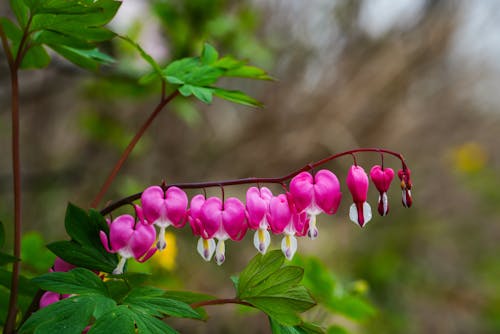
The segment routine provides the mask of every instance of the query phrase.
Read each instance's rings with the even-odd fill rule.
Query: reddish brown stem
[[[97,207],[100,202],[112,183],[119,171],[138,142],[145,132],[149,127],[160,112],[167,104],[179,94],[177,90],[171,94],[167,97],[162,99],[149,117],[141,127],[132,139],[122,154],[120,158],[113,168],[103,184],[100,190],[92,202],[90,207],[94,208]]]
[[[236,298],[232,298],[230,299],[219,299],[204,301],[194,303],[190,305],[193,309],[196,308],[213,305],[230,304],[238,304],[247,306],[254,307],[253,305],[249,303]]]
[[[184,189],[201,189],[211,187],[221,187],[235,185],[268,183],[281,184],[292,179],[295,176],[304,171],[309,171],[330,161],[343,156],[359,152],[374,152],[390,154],[398,158],[402,163],[403,169],[407,169],[406,163],[402,155],[396,152],[389,150],[377,148],[360,148],[331,155],[323,159],[313,163],[311,163],[284,176],[272,178],[257,178],[255,177],[231,180],[193,183],[181,183],[165,185],[160,185],[165,189],[174,186]],[[105,215],[140,198],[143,192],[132,195],[117,201],[102,209],[100,214]]]

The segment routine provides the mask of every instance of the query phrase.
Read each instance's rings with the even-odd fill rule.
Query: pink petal
[[[127,246],[132,235],[134,231],[135,219],[129,214],[119,216],[115,219],[113,221],[110,227],[110,241],[112,250],[117,251]]]
[[[53,269],[56,272],[67,272],[77,267],[65,261],[58,257],[57,256],[54,262]]]
[[[201,209],[201,216],[200,220],[204,229],[207,233],[209,238],[212,238],[217,231],[218,231],[221,226],[222,222],[222,200],[216,197],[212,197],[207,199],[203,205]]]
[[[246,207],[248,215],[248,223],[252,229],[258,229],[260,222],[264,219],[266,214],[268,210],[269,202],[272,197],[272,194],[268,188],[263,188],[259,190],[257,187],[252,187],[248,189],[246,196]]]
[[[104,231],[100,231],[100,233],[99,234],[102,245],[103,245],[107,252],[111,253],[115,253],[115,251],[110,248],[108,239],[107,235]]]
[[[338,179],[335,174],[328,170],[321,170],[313,176],[315,180],[314,189],[314,198],[317,205],[322,211],[328,214],[334,214],[337,210],[339,206],[342,195],[340,191],[340,184]]]
[[[148,223],[153,224],[157,220],[161,218],[165,218],[166,212],[165,203],[164,192],[162,188],[158,186],[152,186],[143,191],[141,198],[141,202],[144,216]]]
[[[188,199],[186,193],[178,187],[171,187],[167,189],[165,194],[166,198],[165,200],[166,212],[167,217],[172,223],[175,227],[179,228],[184,226],[185,222],[186,214],[188,203]]]
[[[187,217],[194,235],[201,235],[204,231],[200,221],[201,213],[201,209],[205,201],[205,197],[200,194],[195,196],[191,200],[190,207],[187,212]]]
[[[224,229],[231,239],[236,240],[240,240],[244,235],[246,233],[247,227],[245,212],[245,207],[239,199],[233,197],[225,200],[224,205],[224,209],[222,213],[222,222]]]
[[[362,167],[353,165],[349,170],[346,183],[352,195],[353,201],[356,203],[361,203],[366,202],[369,183],[367,175]]]
[[[60,294],[55,292],[47,291],[42,296],[39,303],[39,307],[42,308],[46,307],[61,300],[61,296]]]
[[[312,175],[308,172],[301,172],[292,179],[289,187],[298,211],[300,212],[304,210],[311,205],[314,197],[313,186],[313,179]]]
[[[286,194],[281,194],[272,198],[270,202],[269,208],[268,221],[273,232],[277,234],[282,233],[286,227],[290,222],[292,215]]]
[[[136,229],[133,234],[130,240],[130,246],[135,259],[139,259],[145,254],[147,253],[154,243],[156,239],[156,231],[153,225],[136,224]]]
[[[371,168],[370,177],[375,186],[380,193],[387,192],[394,177],[394,170],[390,168],[386,168],[382,169],[382,166],[376,165]]]

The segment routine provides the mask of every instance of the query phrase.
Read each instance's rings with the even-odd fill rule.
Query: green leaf
[[[21,27],[25,27],[27,23],[29,14],[29,10],[27,6],[24,4],[22,0],[10,0],[10,4],[11,8],[15,15]]]
[[[224,71],[209,65],[203,65],[199,58],[184,58],[170,63],[162,72],[164,78],[171,83],[178,84],[184,83],[194,86],[208,86],[214,83],[223,75]]]
[[[235,59],[231,56],[227,56],[220,59],[212,65],[215,67],[220,68],[225,70],[224,76],[231,77],[237,77],[254,79],[261,80],[273,80],[273,78],[268,75],[265,70],[258,68],[258,67],[246,65],[246,62]]]
[[[326,332],[322,328],[316,325],[311,323],[307,323],[307,322],[297,326],[289,326],[283,325],[269,317],[271,328],[273,334],[323,334]]]
[[[75,265],[75,266],[111,273],[118,264],[118,260],[116,254],[107,253],[103,248],[104,252],[93,247],[83,246],[74,241],[61,241],[52,243],[47,246],[53,253],[67,262]]]
[[[108,293],[106,287],[100,278],[93,272],[83,268],[76,268],[68,272],[55,272],[44,274],[33,279],[33,282],[39,286],[42,290],[57,292],[61,294],[94,294],[107,295]]]
[[[202,64],[207,65],[211,65],[216,62],[219,56],[219,55],[217,51],[214,47],[207,43],[205,43],[202,52],[201,56],[201,60]]]
[[[150,83],[161,76],[156,72],[153,72],[146,74],[139,78],[139,79],[138,83],[141,85],[146,85]]]
[[[0,221],[0,248],[3,247],[5,240],[5,232],[4,225],[2,221]]]
[[[262,107],[263,105],[262,103],[240,91],[233,90],[229,90],[218,88],[213,89],[213,94],[219,97],[228,101],[237,103],[248,106],[255,107]]]
[[[21,275],[19,278],[19,293],[24,296],[29,296],[31,299],[35,293],[36,294],[38,288],[33,284],[31,280]],[[5,287],[10,290],[11,284],[12,273],[9,271],[0,268],[0,285]]]
[[[259,295],[255,297],[250,297],[244,299],[270,316],[277,321],[285,325],[296,325],[301,322],[300,318],[297,314],[305,311],[316,305],[315,301],[312,298],[305,287],[301,286],[297,286],[287,290],[286,292],[280,294],[266,295]]]
[[[283,264],[285,259],[281,251],[277,250],[273,250],[264,255],[258,254],[252,259],[244,270],[239,274],[238,295],[240,297],[245,295],[245,291],[256,286],[280,268]]]
[[[1,252],[0,253],[0,266],[2,266],[6,264],[15,262],[19,261],[19,259],[11,255]]]
[[[326,333],[329,334],[349,334],[349,332],[344,328],[340,326],[336,325],[335,325],[328,328]]]
[[[252,289],[247,289],[247,293],[250,295],[271,295],[278,294],[286,292],[290,288],[299,284],[302,279],[304,272],[302,268],[294,266],[288,266],[282,268],[278,270],[272,274],[265,280]]]
[[[374,307],[362,298],[358,296],[350,295],[344,295],[332,299],[325,303],[325,306],[330,310],[344,315],[352,319],[359,321],[363,321],[375,315],[376,311]]]
[[[13,44],[19,44],[23,34],[22,30],[10,20],[8,18],[4,17],[0,17],[0,24],[9,40],[11,40]]]
[[[104,333],[135,334],[135,328],[134,313],[125,306],[121,305],[106,313],[99,317],[93,325],[88,333],[91,334]]]
[[[82,49],[78,49],[67,46],[63,46],[49,45],[52,49],[65,58],[71,62],[81,67],[85,68],[89,70],[97,70],[98,66],[102,64],[109,64],[115,61],[114,59],[107,55],[101,52],[97,49],[88,50]]]
[[[95,308],[95,300],[89,296],[77,296],[62,300],[39,310],[29,317],[19,331],[20,334],[27,333],[40,333],[63,334],[81,334],[82,332],[89,323]]]
[[[177,334],[178,332],[166,324],[162,321],[156,318],[137,310],[131,309],[134,314],[135,321],[137,326],[138,334]]]
[[[95,236],[98,231],[95,226],[90,223],[89,217],[86,211],[76,206],[71,203],[69,203],[66,210],[65,219],[65,227],[66,231],[72,239],[83,245],[93,245],[94,243]]]
[[[118,37],[124,40],[130,44],[135,48],[136,48],[141,56],[146,62],[150,64],[153,69],[157,74],[161,76],[162,74],[162,70],[158,64],[151,55],[150,55],[142,49],[142,47],[127,36],[118,35]]]
[[[35,34],[34,33],[33,40],[35,43],[51,45],[63,45],[78,49],[93,49],[94,45],[83,39],[76,37],[67,35],[56,31],[45,30]]]
[[[212,93],[213,89],[211,88],[194,86],[186,84],[179,88],[179,92],[184,96],[188,96],[193,95],[197,98],[203,102],[208,104],[211,103],[212,99]]]
[[[47,268],[49,268],[53,265],[55,258],[54,254],[49,251],[46,247],[46,243],[43,237],[40,233],[35,231],[30,232],[26,233],[22,236],[21,245],[21,259],[23,259],[23,268],[27,269],[38,274],[47,272]]]
[[[130,294],[125,298],[123,302],[132,308],[145,311],[146,313],[155,314],[164,314],[172,316],[197,319],[201,319],[200,314],[194,310],[186,303],[176,300],[156,295],[159,291],[150,289],[146,290],[143,288],[137,288],[132,290]],[[160,290],[162,294],[164,293]]]
[[[31,45],[28,50],[24,56],[21,63],[21,69],[38,69],[46,67],[50,62],[51,58],[46,51],[43,46],[39,45]]]

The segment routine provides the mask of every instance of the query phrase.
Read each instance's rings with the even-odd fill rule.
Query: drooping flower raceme
[[[246,210],[249,228],[256,230],[253,240],[255,248],[261,253],[265,254],[270,244],[271,240],[268,229],[270,228],[267,218],[267,214],[269,210],[269,204],[272,197],[272,192],[267,187],[263,187],[260,189],[256,187],[252,187],[248,189],[246,196]]]
[[[165,235],[165,229],[171,225],[177,228],[181,228],[185,225],[188,200],[187,196],[184,191],[177,187],[171,187],[164,191],[160,186],[151,186],[144,191],[141,197],[142,209],[147,223],[159,226],[160,230],[158,238],[157,247],[159,250],[163,250],[166,246]]]
[[[411,207],[412,203],[412,197],[411,193],[412,185],[411,178],[410,180],[411,173],[410,169],[406,168],[402,169],[398,171],[398,176],[401,181],[402,197],[402,202],[403,206],[407,208]]]
[[[118,217],[111,222],[109,234],[109,243],[107,234],[103,231],[100,231],[100,238],[103,245],[108,252],[113,253],[118,253],[121,257],[117,267],[113,270],[113,274],[122,274],[125,264],[128,259],[133,257],[139,262],[143,262],[147,260],[154,254],[157,249],[153,245],[156,239],[156,232],[154,226],[146,224],[142,221],[136,221],[131,215],[125,214]]]
[[[381,216],[387,215],[389,211],[389,206],[388,201],[387,192],[394,177],[394,173],[393,169],[389,168],[384,168],[378,165],[372,167],[370,173],[370,177],[375,186],[379,192],[378,205],[378,211]]]
[[[206,261],[210,261],[215,251],[216,246],[213,238],[209,236],[205,229],[201,219],[201,209],[206,200],[204,196],[200,194],[195,196],[191,199],[190,209],[188,211],[188,219],[194,235],[200,236],[197,246],[197,251]]]
[[[201,212],[199,219],[208,239],[215,238],[218,240],[215,253],[216,264],[221,265],[225,260],[225,240],[230,239],[237,241],[241,240],[246,233],[248,227],[246,222],[245,209],[244,204],[238,199],[233,197],[226,199],[223,203],[220,198],[212,197],[205,201],[201,208]]]
[[[370,205],[366,202],[369,184],[368,177],[363,168],[356,165],[352,165],[348,173],[346,182],[350,191],[354,202],[350,208],[349,216],[352,221],[362,227],[371,220],[372,214]]]
[[[281,244],[282,251],[286,258],[290,260],[292,259],[297,249],[297,240],[295,236],[304,236],[309,227],[309,221],[306,212],[298,213],[294,205],[291,194],[287,193],[288,194],[281,194],[271,199],[269,206],[269,212],[267,215],[267,219],[270,225],[272,232],[276,234],[285,234]]]
[[[310,218],[308,235],[311,239],[315,239],[318,235],[318,230],[316,224],[316,216],[321,213],[332,214],[336,213],[340,203],[341,199],[340,185],[338,179],[335,174],[328,170],[319,170],[313,177],[309,172],[301,172],[292,179],[290,183],[290,192],[293,196],[294,202],[298,212],[306,212]]]

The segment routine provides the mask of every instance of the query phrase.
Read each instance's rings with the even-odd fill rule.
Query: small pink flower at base
[[[270,225],[272,232],[276,234],[286,234],[282,240],[281,247],[283,253],[287,259],[291,260],[297,250],[297,242],[296,235],[303,236],[309,228],[309,223],[306,212],[298,214],[293,204],[291,193],[286,194],[281,194],[271,199],[269,206],[269,212],[267,215],[267,219]]]
[[[230,239],[237,241],[241,240],[244,236],[248,228],[245,213],[245,207],[239,199],[233,197],[226,199],[223,204],[222,200],[216,197],[212,197],[207,199],[201,208],[200,220],[205,231],[206,231],[208,238],[215,238],[218,240],[215,253],[216,264],[221,265],[225,260],[225,240]]]
[[[58,257],[55,258],[54,264],[50,270],[48,271],[53,272],[67,272],[77,267],[69,263]]]
[[[411,178],[410,180],[411,173],[410,169],[406,168],[402,169],[398,171],[398,176],[401,181],[402,197],[402,203],[404,207],[409,208],[411,207],[412,203],[412,197],[411,193],[412,185]]]
[[[62,295],[58,293],[50,291],[46,291],[42,296],[39,303],[39,307],[42,308],[46,307],[63,299],[64,299]]]
[[[210,261],[215,251],[215,243],[214,239],[209,237],[201,221],[201,209],[206,200],[204,196],[200,194],[195,196],[191,199],[190,209],[188,211],[187,216],[194,235],[200,236],[197,245],[197,251],[202,257],[205,261]]]
[[[298,212],[306,212],[310,218],[310,222],[309,229],[307,233],[311,239],[315,239],[318,235],[318,230],[316,226],[316,216],[321,213],[332,214],[336,213],[340,203],[342,195],[340,189],[340,184],[335,174],[328,170],[319,170],[313,177],[309,172],[301,172],[292,179],[290,183],[290,192],[293,196],[294,202]]]
[[[370,173],[370,177],[375,186],[379,192],[378,207],[378,211],[381,216],[387,215],[389,211],[389,206],[388,201],[387,192],[394,177],[394,173],[393,169],[389,168],[383,168],[378,165],[372,167]]]
[[[271,191],[267,187],[263,187],[260,189],[256,187],[252,187],[248,189],[246,196],[246,210],[249,228],[256,230],[253,241],[255,247],[260,253],[265,254],[270,244],[271,240],[268,229],[270,228],[266,216],[269,210],[269,202],[273,196]]]
[[[100,231],[100,238],[103,245],[108,252],[113,253],[118,253],[121,257],[117,267],[113,270],[113,274],[122,274],[125,264],[128,259],[133,257],[139,262],[144,262],[150,258],[156,251],[156,247],[152,247],[156,238],[156,232],[153,226],[140,222],[136,222],[132,216],[127,214],[119,216],[110,224],[109,243],[107,234],[103,231]]]
[[[145,190],[141,196],[141,200],[144,217],[149,224],[154,224],[160,227],[159,237],[157,244],[157,248],[162,251],[166,246],[165,235],[165,230],[168,226],[172,225],[177,228],[180,228],[184,226],[185,222],[188,200],[187,196],[184,191],[177,187],[171,187],[164,191],[160,186],[151,186]]]
[[[372,214],[370,205],[366,202],[369,184],[368,177],[363,168],[354,164],[349,170],[346,182],[352,196],[354,204],[351,205],[349,214],[351,221],[352,221],[362,227],[371,220]]]

